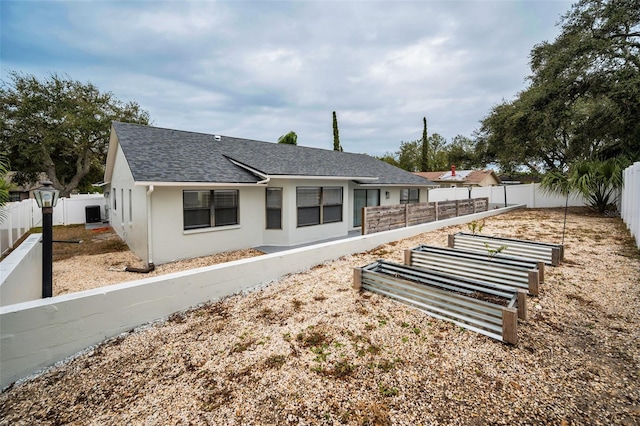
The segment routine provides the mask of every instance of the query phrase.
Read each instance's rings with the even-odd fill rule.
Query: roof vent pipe
[[[214,139],[217,141],[220,141],[221,140],[221,136],[219,135],[214,135]]]
[[[456,167],[455,165],[451,165],[451,176],[456,176]]]

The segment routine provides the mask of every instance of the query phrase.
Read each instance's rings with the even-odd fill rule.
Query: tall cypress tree
[[[337,112],[333,111],[333,125],[334,145],[333,150],[336,151],[343,151],[343,149],[340,144],[338,126],[336,113]]]
[[[420,171],[424,172],[429,171],[428,162],[428,152],[429,148],[428,143],[427,128],[427,124],[426,117],[423,117],[424,128],[423,129],[422,145],[420,165]]]

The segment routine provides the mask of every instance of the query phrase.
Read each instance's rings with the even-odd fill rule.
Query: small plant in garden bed
[[[481,233],[485,225],[485,221],[480,222],[473,220],[475,221],[470,222],[467,226],[471,233],[474,234]]]

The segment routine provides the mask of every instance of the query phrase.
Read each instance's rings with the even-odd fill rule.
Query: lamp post
[[[43,236],[42,240],[43,244],[42,259],[42,298],[52,297],[52,243],[52,220],[53,208],[56,206],[59,194],[59,191],[53,188],[51,181],[42,181],[42,187],[34,191],[34,196],[38,206],[42,209],[43,225]]]

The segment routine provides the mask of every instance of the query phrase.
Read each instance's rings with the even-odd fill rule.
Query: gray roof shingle
[[[265,175],[330,176],[349,178],[379,178],[374,181],[362,180],[362,183],[397,185],[401,184],[426,186],[431,182],[365,154],[358,154],[221,136],[219,140],[213,135],[160,128],[136,124],[113,122],[113,126],[132,173],[135,181],[154,182],[204,182],[227,183],[255,183],[263,179],[229,161],[232,159]]]

